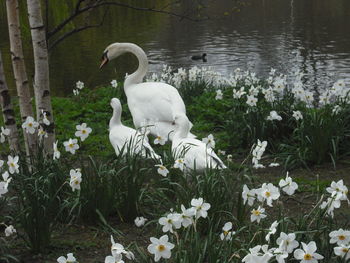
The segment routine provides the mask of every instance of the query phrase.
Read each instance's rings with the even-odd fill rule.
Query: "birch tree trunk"
[[[5,127],[10,130],[10,134],[7,136],[9,141],[11,151],[18,153],[20,150],[19,143],[19,139],[14,112],[9,91],[7,86],[4,72],[1,51],[0,53],[0,102],[4,119]]]
[[[40,0],[27,0],[28,12],[30,26],[33,46],[35,69],[34,86],[35,98],[36,102],[37,120],[42,120],[43,116],[42,111],[46,114],[47,119],[51,122],[49,126],[40,121],[41,125],[48,135],[48,137],[44,139],[44,148],[46,152],[53,152],[54,132],[54,126],[50,93],[49,78],[48,47],[47,46],[45,26],[43,22],[40,3]]]
[[[6,0],[7,16],[8,23],[11,52],[12,64],[16,83],[17,93],[19,100],[20,110],[22,122],[24,122],[28,115],[34,117],[30,93],[29,84],[26,72],[23,53],[21,34],[20,28],[18,0]],[[35,134],[32,135],[23,131],[25,143],[26,153],[29,157],[31,154],[36,152],[37,146],[37,135]]]

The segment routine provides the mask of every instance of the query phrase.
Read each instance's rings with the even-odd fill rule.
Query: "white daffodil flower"
[[[247,101],[246,102],[248,105],[252,107],[257,105],[257,103],[258,99],[252,95],[248,95],[247,97]]]
[[[77,125],[76,127],[77,131],[75,132],[75,136],[80,138],[82,142],[83,141],[89,136],[89,135],[92,131],[92,130],[89,126],[88,128],[86,123],[82,123],[81,125]]]
[[[208,137],[204,138],[202,138],[202,142],[209,148],[213,148],[214,150],[215,146],[215,142],[214,137],[212,134],[209,134]]]
[[[181,169],[179,170],[184,171],[185,167],[185,162],[183,158],[180,158],[174,161],[176,162],[174,163],[173,167],[176,168]]]
[[[12,226],[14,225],[10,225],[6,227],[4,233],[5,231],[5,236],[8,237],[14,234],[15,232],[16,234],[16,229]]]
[[[268,263],[272,256],[271,253],[261,253],[260,251],[262,248],[261,244],[253,248],[249,249],[250,253],[245,256],[242,260],[242,262],[249,263]]]
[[[158,262],[161,258],[168,259],[171,257],[171,249],[172,249],[176,246],[168,241],[168,235],[164,235],[158,239],[154,237],[151,237],[150,239],[151,243],[148,247],[147,250],[152,254],[154,254],[154,258],[155,262]]]
[[[231,231],[232,229],[232,222],[227,222],[222,229],[223,232],[220,234],[220,238],[221,240],[230,241],[232,240],[232,236],[236,233],[235,231]]]
[[[268,184],[264,183],[261,188],[256,190],[257,192],[257,197],[260,202],[262,202],[266,201],[267,205],[271,207],[272,207],[272,202],[273,200],[277,200],[280,196],[280,194],[279,189],[272,184],[270,183]]]
[[[215,99],[218,100],[224,99],[223,98],[223,94],[221,90],[219,89],[217,90],[216,91],[216,95]]]
[[[79,169],[71,169],[70,172],[70,185],[72,189],[73,193],[76,190],[80,190],[80,185],[82,181],[82,175]]]
[[[82,81],[78,81],[77,83],[76,81],[76,87],[78,90],[82,90],[84,87],[84,83]]]
[[[192,207],[194,207],[196,212],[196,216],[195,214],[196,219],[200,218],[201,217],[206,218],[207,216],[207,212],[210,208],[212,206],[208,203],[204,203],[204,202],[203,198],[200,198],[196,199],[192,199],[191,202]]]
[[[7,164],[9,168],[9,170],[8,170],[10,174],[19,173],[19,167],[18,162],[19,160],[19,156],[17,156],[13,157],[9,155],[8,158]]]
[[[344,185],[343,180],[340,180],[337,182],[332,181],[331,186],[326,188],[326,191],[331,194],[332,197],[335,197],[335,200],[348,200],[347,193],[348,195],[348,189],[346,185]]]
[[[289,195],[293,195],[296,190],[298,187],[297,183],[293,182],[291,176],[290,178],[287,171],[286,177],[285,179],[281,179],[279,183],[279,185],[282,191],[283,191]]]
[[[340,257],[346,262],[350,259],[350,244],[346,245],[341,245],[337,247],[334,247],[334,251],[335,255],[339,256]]]
[[[281,165],[279,163],[275,163],[273,162],[269,164],[269,167],[278,167]]]
[[[298,120],[302,120],[303,118],[303,116],[301,112],[299,111],[293,111],[293,115],[292,115],[298,122]]]
[[[0,139],[0,143],[4,143],[6,139],[6,136],[9,136],[10,132],[10,129],[2,127],[1,128]]]
[[[331,237],[330,242],[332,244],[337,243],[338,246],[342,245],[346,245],[350,244],[350,231],[348,230],[344,230],[341,228],[338,230],[332,231],[329,235],[330,239]]]
[[[220,150],[218,150],[218,154],[221,155],[225,155],[226,153],[226,151]]]
[[[279,115],[278,114],[276,111],[271,111],[269,115],[266,119],[269,120],[274,121],[272,120],[276,120],[281,121],[282,119],[283,118]]]
[[[245,205],[247,202],[249,206],[252,206],[256,198],[256,191],[255,189],[251,189],[251,190],[246,186],[248,185],[245,185],[243,186],[242,197]]]
[[[38,130],[38,134],[40,142],[43,138],[47,138],[48,136],[47,132],[40,126]]]
[[[12,179],[8,177],[10,176],[8,172],[9,171],[5,171],[2,175],[3,181],[9,183],[11,180]]]
[[[277,245],[279,245],[279,249],[288,253],[288,254],[293,252],[293,250],[299,246],[299,242],[295,240],[296,236],[294,233],[287,234],[283,232],[281,232],[279,237],[278,237],[276,241]]]
[[[57,141],[53,143],[53,160],[57,160],[59,159],[61,154],[59,150],[58,149],[58,141]]]
[[[76,262],[76,258],[73,255],[73,253],[68,253],[67,256],[67,258],[63,256],[59,257],[57,260],[58,263],[74,263]]]
[[[79,145],[77,143],[77,139],[72,139],[70,138],[69,140],[64,142],[63,145],[64,143],[65,149],[66,151],[72,153],[73,155],[78,148],[79,150]]]
[[[122,259],[122,254],[118,254],[115,256],[107,256],[105,259],[105,263],[125,263]]]
[[[316,254],[317,247],[315,242],[313,241],[312,241],[307,244],[301,242],[302,246],[303,249],[296,249],[294,252],[294,256],[296,259],[301,261],[301,263],[317,263],[319,259],[320,260],[324,258],[323,256],[317,253]]]
[[[135,225],[138,227],[144,226],[144,225],[147,220],[146,218],[142,217],[136,217],[134,221]]]
[[[193,223],[193,217],[195,216],[196,212],[195,208],[191,207],[191,208],[186,209],[184,205],[181,205],[181,207],[182,213],[180,214],[181,218],[181,223],[184,228],[186,228]]]
[[[46,112],[43,110],[41,110],[41,111],[43,118],[42,120],[45,125],[49,126],[50,125],[50,121],[48,120]]]
[[[155,138],[154,143],[154,144],[158,144],[163,145],[167,142],[166,138],[163,138],[163,137],[159,135]]]
[[[335,105],[333,109],[332,110],[332,115],[336,115],[339,114],[342,109],[339,105]]]
[[[271,225],[269,229],[269,231],[267,235],[266,234],[265,239],[268,243],[270,240],[270,236],[276,233],[278,224],[280,224],[276,221],[274,221]]]
[[[265,209],[259,206],[257,209],[253,209],[251,212],[251,222],[257,221],[257,223],[260,223],[260,220],[264,218],[266,218],[267,215],[265,213]]]
[[[77,96],[78,94],[79,96],[79,92],[80,93],[78,89],[73,89],[73,95]]]
[[[22,128],[27,132],[25,133],[34,134],[36,129],[39,125],[39,123],[35,121],[33,117],[29,116],[28,115],[25,121],[22,125]]]
[[[244,91],[244,87],[241,87],[239,90],[233,89],[233,98],[238,99],[239,99],[244,95],[247,93]]]
[[[116,80],[112,80],[111,82],[111,86],[114,88],[117,88],[118,86],[118,82]]]
[[[166,167],[160,164],[158,164],[154,166],[158,167],[157,172],[164,177],[166,177],[168,175],[169,171]]]
[[[131,251],[126,250],[122,244],[118,243],[115,242],[113,237],[112,234],[110,239],[111,241],[111,253],[113,257],[119,257],[118,255],[124,254],[129,260],[134,260],[135,256],[134,255]]]
[[[168,232],[169,230],[172,234],[174,231],[174,229],[178,229],[181,228],[181,221],[182,219],[180,214],[176,213],[170,213],[165,217],[161,217],[158,221],[159,224],[163,226],[162,229],[163,232]]]
[[[8,183],[7,183],[3,181],[1,181],[0,184],[0,197],[8,192]]]

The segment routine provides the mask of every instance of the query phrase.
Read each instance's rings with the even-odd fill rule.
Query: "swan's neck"
[[[116,110],[118,109],[113,108],[113,114],[110,120],[109,124],[109,128],[111,129],[116,126],[121,125],[121,110]]]
[[[125,42],[124,47],[125,52],[129,52],[133,54],[137,57],[139,65],[137,70],[126,78],[124,83],[124,87],[128,88],[127,87],[132,85],[141,83],[148,70],[148,60],[146,55],[144,51],[138,46],[134,44],[130,43],[126,43]]]

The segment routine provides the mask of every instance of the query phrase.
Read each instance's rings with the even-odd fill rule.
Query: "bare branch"
[[[77,3],[73,13],[68,17],[64,20],[47,34],[47,39],[49,39],[61,30],[70,22],[77,17],[83,13],[92,9],[101,7],[106,6],[117,6],[135,10],[140,11],[160,13],[178,17],[182,20],[184,19],[197,22],[208,19],[207,17],[198,19],[197,18],[193,18],[189,16],[165,10],[165,8],[169,7],[170,5],[166,5],[160,9],[157,9],[153,7],[150,8],[146,7],[139,7],[116,1],[112,1],[96,0],[93,2],[88,4],[84,7],[81,7],[82,3],[87,0],[79,0]],[[181,2],[178,0],[172,2],[171,5],[179,3]]]
[[[53,43],[49,45],[49,51],[53,48],[58,44],[68,37],[84,30],[91,28],[99,27],[99,26],[103,25],[106,15],[108,10],[106,10],[104,14],[100,23],[99,24],[91,25],[87,25],[77,28],[70,30],[72,31],[67,32],[54,41]]]

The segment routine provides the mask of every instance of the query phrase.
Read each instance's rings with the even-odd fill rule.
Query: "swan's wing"
[[[141,119],[151,119],[159,121],[173,122],[175,115],[180,114],[186,114],[186,110],[185,105],[183,101],[176,88],[164,83],[156,82],[147,82],[131,86],[127,93],[128,101],[128,105],[134,119],[134,115],[141,115],[144,117]]]

